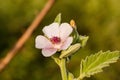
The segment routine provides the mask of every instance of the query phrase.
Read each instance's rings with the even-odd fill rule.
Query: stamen
[[[53,37],[52,39],[51,37],[51,41],[53,44],[57,44],[61,42],[61,39],[58,37]]]

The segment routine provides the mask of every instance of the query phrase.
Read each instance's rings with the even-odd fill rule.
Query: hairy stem
[[[67,79],[67,75],[66,64],[66,59],[64,58],[62,58],[59,66],[61,71],[62,80],[69,80]]]

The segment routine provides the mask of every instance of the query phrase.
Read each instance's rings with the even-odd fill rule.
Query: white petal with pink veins
[[[41,35],[40,35],[36,37],[35,42],[35,47],[39,49],[44,48],[48,48],[52,47],[52,43],[45,37]]]
[[[44,34],[49,38],[55,37],[55,36],[59,37],[59,24],[57,23],[53,23],[48,26],[45,26],[43,29]]]
[[[73,38],[72,37],[68,37],[64,43],[63,44],[61,48],[61,50],[64,50],[68,48],[71,44],[73,40]]]
[[[53,48],[46,48],[42,49],[42,52],[43,56],[48,57],[49,57],[56,53],[57,51],[57,49]]]
[[[73,28],[67,23],[62,23],[59,28],[60,28],[60,38],[63,40],[67,38],[72,32]]]

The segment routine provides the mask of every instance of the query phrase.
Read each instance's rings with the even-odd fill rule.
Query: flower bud
[[[66,57],[70,56],[77,51],[78,51],[81,45],[80,43],[76,43],[76,44],[70,46],[67,50],[63,50],[61,53],[60,58]]]
[[[71,20],[70,23],[71,27],[72,25],[73,30],[72,35],[73,39],[73,43],[72,44],[78,43],[79,41],[79,33],[78,33],[76,25],[74,20]]]

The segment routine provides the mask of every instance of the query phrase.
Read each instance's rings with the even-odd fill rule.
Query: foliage
[[[82,79],[85,77],[90,77],[90,76],[95,74],[99,72],[102,72],[103,71],[102,68],[109,66],[110,63],[112,63],[116,62],[119,58],[120,54],[119,51],[115,51],[111,52],[109,51],[103,52],[101,51],[93,55],[86,57],[84,61],[83,59],[81,62],[80,69],[80,74],[79,78]]]

